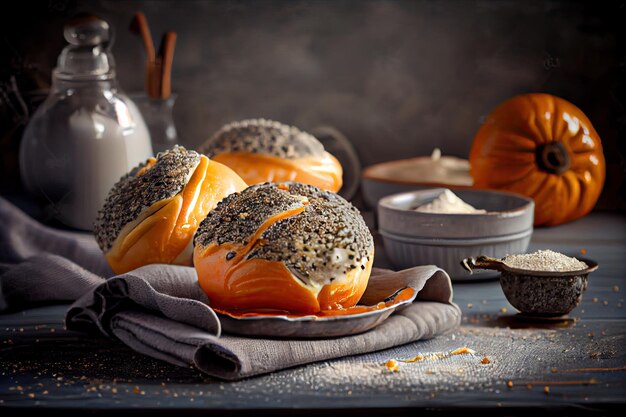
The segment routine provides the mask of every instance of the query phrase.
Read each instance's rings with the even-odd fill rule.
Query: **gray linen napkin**
[[[32,302],[75,301],[68,311],[66,318],[67,328],[74,330],[89,331],[98,330],[106,335],[117,338],[136,351],[181,366],[194,366],[205,373],[224,379],[233,380],[317,361],[370,352],[436,336],[459,325],[461,316],[459,308],[452,303],[452,289],[449,277],[444,271],[434,266],[421,266],[398,272],[374,270],[362,302],[371,305],[405,286],[410,286],[418,291],[416,302],[394,314],[374,329],[361,334],[331,339],[301,340],[250,338],[222,334],[219,319],[209,305],[209,300],[200,288],[193,268],[160,264],[147,266],[114,277],[91,235],[57,230],[39,224],[0,196],[0,310],[23,308]]]

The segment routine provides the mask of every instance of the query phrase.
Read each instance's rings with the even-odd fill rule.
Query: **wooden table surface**
[[[69,415],[113,410],[191,413],[211,415],[234,414],[272,415],[315,414],[321,409],[333,410],[348,409],[341,414],[367,414],[384,408],[395,415],[412,414],[414,408],[424,408],[428,411],[456,412],[460,408],[478,408],[490,413],[534,412],[536,408],[574,413],[594,411],[616,413],[626,402],[626,311],[624,304],[626,289],[626,215],[613,213],[593,213],[585,218],[563,226],[535,230],[530,250],[548,248],[572,255],[581,254],[600,263],[600,269],[592,274],[582,303],[566,318],[545,322],[532,322],[520,319],[506,300],[497,281],[454,284],[454,299],[464,311],[463,324],[456,331],[436,338],[366,355],[316,363],[237,382],[223,382],[203,375],[192,369],[176,367],[135,353],[120,343],[94,335],[85,335],[64,330],[63,319],[66,306],[47,306],[0,316],[0,413],[35,407],[45,410],[55,409]],[[391,358],[403,359],[440,353],[420,362],[401,363],[399,372],[389,372],[383,364]],[[476,354],[446,355],[452,350],[464,346],[473,349]],[[385,266],[382,255],[376,262]]]

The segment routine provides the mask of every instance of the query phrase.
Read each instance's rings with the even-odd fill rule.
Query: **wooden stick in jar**
[[[130,30],[134,33],[140,36],[143,42],[146,55],[146,74],[145,85],[146,93],[151,97],[158,97],[158,84],[155,84],[155,78],[159,77],[155,71],[155,65],[156,57],[154,45],[146,17],[142,12],[136,12],[130,26]]]
[[[167,32],[163,38],[161,47],[162,49],[161,53],[162,63],[161,61],[162,66],[160,74],[161,75],[160,90],[160,98],[165,99],[171,96],[171,77],[175,45],[177,36],[175,32]]]

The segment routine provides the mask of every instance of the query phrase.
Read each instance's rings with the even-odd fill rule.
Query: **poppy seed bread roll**
[[[232,193],[246,188],[244,181],[229,168],[196,152],[178,146],[149,159],[136,167],[114,185],[97,217],[94,227],[96,240],[114,272],[120,274],[147,264],[160,263],[191,265],[193,245],[192,239],[197,227],[211,209],[223,198]]]
[[[197,271],[200,285],[208,296],[213,307],[227,311],[278,312],[313,314],[320,311],[352,307],[358,302],[366,288],[373,262],[374,246],[371,234],[358,210],[337,194],[300,183],[266,183],[252,186],[239,193],[232,194],[219,203],[200,224],[194,239],[194,265]]]
[[[208,140],[199,150],[211,158],[228,166],[236,172],[249,184],[256,184],[271,181],[295,181],[312,185],[335,192],[341,188],[343,171],[341,165],[334,156],[324,150],[323,145],[313,136],[294,127],[274,121],[262,119],[252,119],[235,122],[225,125]]]

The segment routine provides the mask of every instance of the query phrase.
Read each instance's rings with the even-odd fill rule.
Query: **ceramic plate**
[[[410,298],[380,309],[362,313],[340,316],[331,316],[321,317],[312,315],[295,317],[284,315],[273,316],[269,315],[246,317],[242,317],[221,311],[217,311],[224,332],[245,336],[284,338],[325,338],[346,336],[365,332],[377,326],[383,322],[395,311],[404,307],[413,302],[417,294],[415,291]],[[384,301],[390,301],[403,290],[400,290]]]

